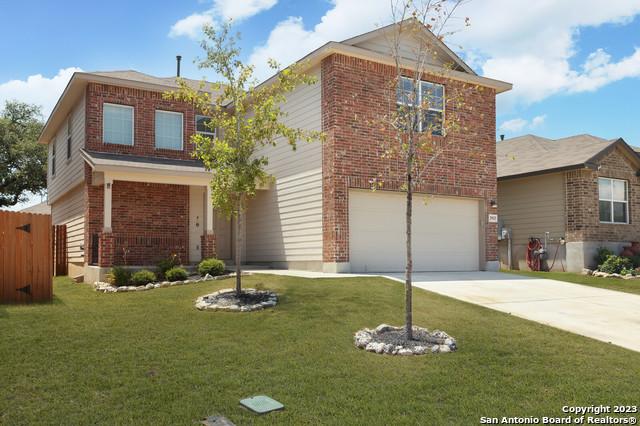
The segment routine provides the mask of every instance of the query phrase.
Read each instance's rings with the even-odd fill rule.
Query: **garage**
[[[414,271],[474,271],[479,269],[480,243],[479,200],[456,197],[440,197],[417,194],[414,196],[413,225],[413,245]],[[355,190],[349,192],[350,267],[352,272],[396,272],[405,270],[405,194],[396,192]]]

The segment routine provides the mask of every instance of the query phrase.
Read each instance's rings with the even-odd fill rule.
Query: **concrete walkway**
[[[517,316],[636,351],[640,351],[640,296],[632,294],[547,279],[540,279],[495,272],[476,272],[458,273],[414,273],[414,286],[440,294]],[[390,278],[403,282],[403,274],[385,274]]]
[[[627,293],[603,289],[553,280],[532,278],[497,272],[433,272],[433,273],[414,273],[414,286],[426,290],[510,314],[547,325],[640,352],[640,296]],[[364,276],[356,274],[330,274],[290,270],[254,270],[253,273],[265,273],[312,278],[343,278],[353,276]],[[404,283],[404,273],[376,274]]]

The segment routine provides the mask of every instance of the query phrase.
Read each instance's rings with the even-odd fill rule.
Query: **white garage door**
[[[470,199],[441,197],[428,197],[415,195],[413,207],[413,249],[414,271],[473,271],[479,269],[479,201]],[[406,262],[405,227],[405,195],[401,193],[352,190],[349,195],[350,263],[352,272],[389,272],[404,271]]]

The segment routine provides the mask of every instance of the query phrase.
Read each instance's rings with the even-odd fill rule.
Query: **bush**
[[[223,274],[225,269],[225,265],[223,261],[214,258],[210,258],[204,260],[199,263],[198,267],[198,271],[201,276],[208,274],[215,276]]]
[[[640,254],[633,255],[635,256],[630,257],[630,259],[632,263],[634,268],[636,268],[640,267]]]
[[[600,272],[611,273],[620,273],[626,269],[633,269],[632,263],[630,259],[623,257],[614,255],[610,255],[599,268]]]
[[[168,258],[162,260],[157,263],[158,273],[158,277],[165,277],[166,272],[171,269],[179,265],[178,257],[174,254]]]
[[[609,257],[614,255],[613,251],[605,247],[599,247],[596,254],[595,259],[596,264],[598,268],[606,261]]]
[[[151,271],[147,270],[140,270],[131,275],[131,280],[132,284],[139,286],[140,285],[145,285],[149,283],[157,281],[156,274]]]
[[[124,267],[114,266],[106,276],[107,282],[115,286],[121,286],[128,285],[131,277],[131,273],[128,269],[122,268]]]
[[[165,272],[165,278],[169,281],[177,281],[186,280],[188,276],[188,274],[186,270],[182,268],[178,267],[173,267]]]

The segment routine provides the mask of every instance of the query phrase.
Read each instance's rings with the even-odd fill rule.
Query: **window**
[[[424,132],[430,131],[434,135],[443,135],[444,111],[444,85],[424,81],[420,81],[420,90],[415,90],[413,79],[406,77],[402,77],[398,85],[397,94],[397,104],[410,108],[407,109],[419,108],[421,112],[420,117],[416,125],[417,131]]]
[[[52,143],[51,165],[51,175],[54,176],[56,172],[56,140],[54,139]]]
[[[134,124],[134,108],[130,106],[111,104],[104,103],[103,108],[103,139],[104,143],[127,145],[133,146],[134,141],[133,134]]]
[[[156,110],[155,115],[155,146],[159,149],[163,149],[182,150],[183,142],[183,114],[174,112]]]
[[[71,117],[69,117],[67,121],[67,159],[71,159],[72,145],[72,135],[71,137],[72,129],[72,124]]]
[[[201,135],[215,137],[215,131],[211,129],[208,125],[210,121],[210,117],[202,115],[196,115],[196,132]]]
[[[605,223],[617,223],[624,224],[628,223],[628,200],[627,181],[608,178],[598,178],[599,198],[599,212],[600,222]]]

